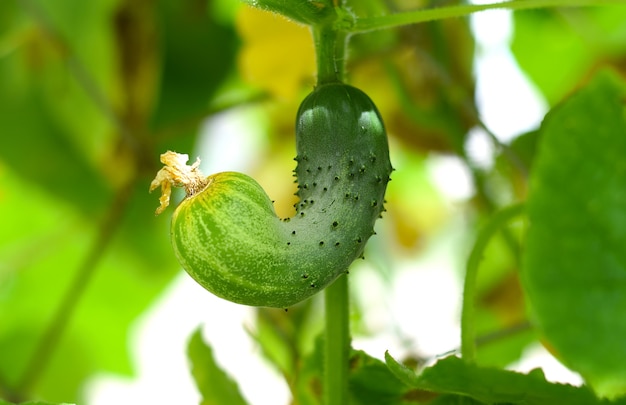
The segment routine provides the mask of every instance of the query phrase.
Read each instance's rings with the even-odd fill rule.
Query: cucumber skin
[[[223,172],[208,177],[209,184],[204,190],[183,200],[174,212],[171,229],[171,237],[175,253],[183,268],[201,285],[214,294],[230,301],[246,305],[285,308],[307,299],[327,286],[348,269],[351,263],[362,254],[366,242],[373,233],[373,225],[383,209],[384,195],[391,171],[386,133],[378,110],[366,94],[354,87],[339,83],[320,85],[304,99],[297,114],[296,133],[298,195],[300,199],[293,218],[278,219],[269,197],[255,180],[243,173]]]

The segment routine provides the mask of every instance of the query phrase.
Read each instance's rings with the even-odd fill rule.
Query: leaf
[[[219,366],[215,361],[211,347],[204,342],[202,337],[201,330],[197,329],[193,334],[188,345],[188,356],[192,367],[191,371],[197,386],[202,396],[201,405],[219,405],[223,404],[236,405],[246,405],[247,403],[240,393],[237,385]]]
[[[400,381],[395,376],[383,362],[370,356],[363,351],[357,350],[353,350],[350,361],[349,387],[352,405],[367,405],[371,404],[384,405],[399,405],[413,403],[419,399],[424,399],[430,396],[426,393],[418,392],[407,387]]]
[[[23,177],[37,184],[53,194],[71,202],[87,214],[92,214],[102,208],[108,191],[103,181],[89,161],[89,157],[79,151],[69,138],[67,132],[53,112],[48,108],[44,87],[43,78],[35,78],[27,84],[20,83],[20,77],[16,77],[16,71],[29,70],[22,65],[19,53],[12,57],[0,59],[0,110],[3,116],[0,128],[3,134],[0,138],[0,159]]]
[[[48,402],[36,401],[23,402],[19,404],[14,404],[0,399],[0,405],[72,405],[74,404],[62,403],[56,403],[58,404]]]
[[[186,146],[181,150],[189,150],[196,136],[152,141],[145,121],[155,107],[153,74],[160,72],[162,96],[172,97],[158,105],[160,118],[183,119],[205,112],[210,98],[232,66],[237,41],[232,25],[218,26],[201,4],[201,13],[193,7],[203,2],[162,2],[155,3],[96,0],[87,4],[72,0],[1,2],[0,115],[0,210],[5,213],[0,231],[0,376],[12,388],[18,385],[28,364],[38,372],[28,393],[53,401],[81,401],[86,392],[79,387],[92,373],[104,371],[129,375],[133,372],[128,353],[128,327],[178,271],[168,240],[168,218],[154,218],[156,197],[147,193],[149,180],[140,176],[159,160],[156,152],[164,143]],[[59,339],[48,343],[49,362],[32,359],[45,331],[49,329],[63,299],[75,297]],[[107,215],[128,179],[139,176],[113,220]],[[95,249],[103,223],[114,222],[115,235],[109,243]],[[83,287],[71,289],[82,265],[94,257]],[[132,133],[123,137],[114,121],[121,121]],[[158,53],[166,61],[163,69],[152,56]],[[164,21],[153,18],[160,10]]]
[[[433,401],[427,403],[429,405],[484,405],[485,403],[474,399],[470,397],[459,395],[447,394],[436,397]]]
[[[99,221],[87,221],[70,206],[17,177],[15,172],[0,168],[0,211],[13,213],[4,217],[0,233],[0,361],[0,373],[10,386],[14,386],[23,374],[26,364],[30,362],[43,333],[50,325],[63,297],[78,293],[77,306],[48,363],[37,367],[42,368],[41,379],[32,389],[32,394],[53,401],[80,401],[80,385],[88,375],[97,371],[131,374],[132,369],[128,354],[128,327],[171,279],[178,267],[174,263],[167,236],[166,222],[154,218],[152,207],[144,209],[143,231],[135,230],[135,235],[145,232],[141,241],[135,241],[124,228],[130,224],[125,221],[121,224],[122,232],[108,246],[97,267],[93,271],[88,288],[83,291],[70,290],[71,282],[94,244]],[[138,246],[146,240],[152,243],[152,253],[147,254]],[[146,195],[147,186],[136,193]],[[131,209],[127,214],[127,220],[134,215]],[[135,206],[136,200],[131,198],[130,208]]]
[[[220,24],[208,10],[210,2],[162,0],[156,2],[161,41],[160,46],[162,53],[162,67],[159,98],[152,117],[154,128],[160,129],[204,116],[208,109],[211,98],[232,69],[237,47],[237,38],[233,27]]]
[[[623,22],[626,18],[626,8],[618,5],[600,7],[532,10],[514,13],[515,30],[512,45],[512,50],[521,68],[539,88],[550,103],[555,104],[567,94],[600,63],[611,64],[618,69],[624,69],[619,62],[625,53],[623,45],[626,40],[626,29]]]
[[[362,350],[352,350],[350,357],[350,366],[348,379],[350,400],[350,405],[402,405],[415,404],[417,400],[431,399],[432,395],[406,386],[394,376],[383,362],[370,356]],[[303,405],[318,405],[322,403],[323,389],[322,383],[323,357],[323,335],[320,335],[316,341],[315,350],[305,358],[298,379],[294,395],[296,402]]]
[[[595,397],[592,391],[585,387],[577,387],[569,385],[551,383],[546,380],[541,370],[537,369],[525,374],[499,369],[482,367],[466,362],[456,356],[450,356],[440,360],[434,365],[423,370],[418,374],[399,363],[387,352],[385,358],[387,365],[393,374],[405,384],[412,388],[444,394],[453,394],[466,396],[488,404],[499,403],[533,405],[550,405],[558,403],[565,403],[569,405],[589,405],[605,403]]]
[[[470,128],[476,125],[476,115],[470,112],[474,107],[473,54],[474,44],[468,21],[461,19],[441,21],[403,27],[400,35],[391,31],[371,32],[355,36],[350,42],[350,78],[352,83],[366,91],[377,104],[385,121],[389,133],[399,138],[407,147],[420,151],[432,151],[464,155],[464,138]]]
[[[624,109],[625,86],[613,75],[604,72],[548,114],[541,128],[541,141],[531,175],[528,208],[530,222],[524,259],[522,280],[535,321],[549,345],[564,364],[581,374],[600,395],[614,396],[626,393],[626,317],[626,249],[626,132]]]

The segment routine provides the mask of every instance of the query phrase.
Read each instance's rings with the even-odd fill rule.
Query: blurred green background
[[[308,29],[230,0],[5,0],[0,3],[0,339],[0,397],[17,402],[33,398],[62,402],[85,402],[84,382],[100,372],[132,376],[135,370],[129,351],[129,330],[181,272],[169,246],[168,215],[154,216],[158,196],[148,194],[148,185],[160,166],[159,155],[169,149],[203,158],[206,120],[235,110],[259,138],[240,148],[251,159],[242,166],[262,183],[284,216],[293,204],[294,123],[297,106],[314,84],[314,54]],[[609,65],[623,76],[626,68],[626,8],[617,6],[579,9],[532,10],[481,20],[456,19],[358,35],[352,38],[348,64],[349,81],[369,94],[378,105],[389,131],[395,173],[388,192],[388,211],[366,253],[367,274],[383,295],[373,301],[392,304],[394,279],[420,270],[419,262],[450,242],[457,252],[445,262],[460,273],[476,228],[495,209],[524,199],[538,135],[534,127],[503,134],[488,119],[482,107],[499,104],[513,116],[526,114],[521,108],[551,108],[600,69]],[[489,246],[479,280],[478,331],[484,340],[478,352],[482,363],[501,366],[515,362],[536,337],[529,327],[518,277],[519,229],[498,236]],[[320,324],[318,298],[286,312],[262,309],[255,312],[254,341],[278,371],[288,376],[312,345]],[[500,82],[500,93],[476,92],[487,85],[476,82],[478,62],[494,49],[514,57],[544,107],[519,107],[513,83]],[[417,362],[429,356],[401,331],[421,329],[412,319],[382,313],[391,331],[381,331],[371,319],[366,291],[355,291],[353,336],[391,336]],[[452,1],[422,0],[358,1],[347,1],[356,15],[365,16],[456,3]],[[511,23],[510,36],[496,42],[481,21],[493,24],[499,18]],[[238,156],[237,147],[221,152],[214,142],[212,153]],[[466,188],[457,193],[441,184]],[[436,171],[432,168],[453,167],[458,171]],[[475,41],[479,31],[488,35]]]

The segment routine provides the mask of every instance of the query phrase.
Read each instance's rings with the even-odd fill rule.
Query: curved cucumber
[[[351,86],[338,83],[319,86],[303,100],[297,115],[296,131],[298,195],[300,199],[293,218],[279,219],[268,196],[257,182],[244,174],[232,172],[219,173],[206,178],[208,185],[202,190],[186,198],[176,209],[172,219],[171,234],[175,254],[185,270],[201,285],[216,295],[234,302],[254,306],[287,307],[304,300],[323,289],[348,269],[351,263],[362,254],[366,242],[373,233],[373,225],[382,212],[385,191],[391,170],[386,133],[380,116],[374,104],[366,94]]]

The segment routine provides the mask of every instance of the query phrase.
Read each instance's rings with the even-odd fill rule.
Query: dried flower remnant
[[[160,206],[156,209],[155,214],[159,215],[169,206],[172,187],[184,187],[187,196],[193,195],[205,188],[208,184],[208,180],[199,169],[200,161],[199,157],[192,165],[186,165],[190,157],[186,154],[180,154],[172,151],[168,151],[160,155],[160,160],[165,166],[158,171],[156,176],[150,185],[150,192],[161,186]]]

